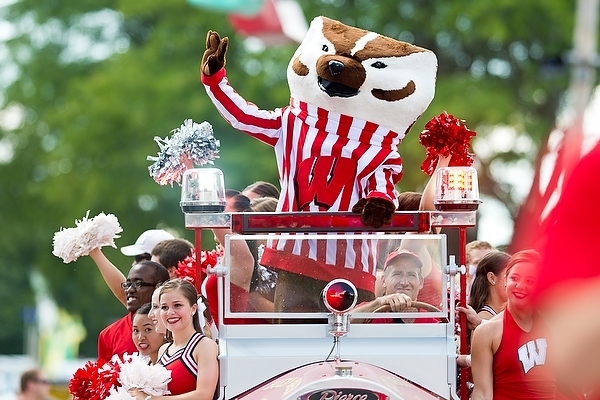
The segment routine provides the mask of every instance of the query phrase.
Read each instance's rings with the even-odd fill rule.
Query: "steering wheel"
[[[434,306],[428,303],[417,301],[411,301],[411,307],[409,308],[413,308],[422,309],[429,312],[441,312],[441,310]],[[389,304],[384,304],[378,308],[373,311],[374,312],[389,312],[391,308]]]
[[[429,312],[441,312],[440,309],[428,303],[417,301],[411,301],[411,308],[422,309]],[[391,308],[389,304],[385,304],[372,311],[376,313],[385,312],[389,312]],[[440,322],[447,323],[449,318],[444,317],[440,318]],[[364,323],[370,323],[371,319],[367,319]]]

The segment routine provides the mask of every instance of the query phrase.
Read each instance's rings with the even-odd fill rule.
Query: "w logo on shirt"
[[[546,356],[547,342],[545,338],[539,338],[534,341],[530,341],[523,345],[518,349],[518,358],[522,365],[525,374],[527,374],[530,369],[537,365],[544,365],[546,360]]]
[[[333,206],[337,199],[345,193],[345,189],[351,191],[356,177],[357,165],[356,161],[348,158],[338,158],[331,156],[320,156],[311,158],[301,161],[295,181],[297,197],[297,205],[299,210],[303,211],[308,208],[311,202],[320,207],[321,210],[327,210]]]

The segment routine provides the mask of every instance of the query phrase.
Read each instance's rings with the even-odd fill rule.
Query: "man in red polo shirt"
[[[105,328],[100,332],[98,340],[98,359],[107,360],[111,359],[113,355],[117,354],[121,356],[126,353],[132,354],[137,351],[132,339],[132,319],[133,315],[143,304],[151,302],[152,294],[157,284],[164,282],[169,280],[169,274],[167,269],[160,264],[149,260],[145,260],[133,266],[130,270],[126,281],[120,284],[125,292],[128,314]]]

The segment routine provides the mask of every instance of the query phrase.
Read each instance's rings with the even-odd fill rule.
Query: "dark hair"
[[[149,260],[143,260],[135,265],[135,267],[143,266],[144,267],[148,267],[153,270],[152,278],[154,283],[158,286],[159,282],[163,282],[170,279],[169,273],[166,267],[159,263]]]
[[[251,207],[251,203],[250,199],[246,196],[242,194],[238,194],[232,197],[231,198],[231,202],[230,204],[234,211],[237,212],[250,212],[252,211]]]
[[[228,198],[234,197],[236,195],[242,193],[238,190],[234,189],[226,189],[225,192],[225,197]]]
[[[193,284],[183,279],[177,278],[169,281],[164,284],[160,287],[159,300],[164,293],[175,290],[179,290],[188,301],[190,306],[196,305],[198,294]],[[194,316],[192,319],[194,328],[197,332],[204,333],[200,325],[198,316]]]
[[[153,256],[158,257],[159,262],[168,269],[173,268],[177,268],[180,261],[184,261],[187,257],[191,256],[194,247],[192,243],[184,239],[174,238],[176,239],[170,239],[164,240],[155,245],[152,251]]]
[[[137,263],[138,263],[144,260],[151,260],[152,257],[150,253],[141,253],[143,254],[135,255],[134,258],[134,262]]]
[[[256,240],[246,240],[246,243],[251,254],[254,260],[253,272],[251,277],[249,289],[249,293],[256,291],[258,287],[260,281],[259,272],[258,266],[260,261],[258,257],[258,244]]]
[[[481,258],[481,259],[477,267],[476,273],[471,285],[469,300],[469,304],[477,312],[481,311],[481,309],[486,303],[490,294],[490,284],[486,275],[490,272],[497,276],[499,276],[504,273],[511,255],[504,252],[498,251],[492,251]]]
[[[29,382],[34,382],[38,381],[41,370],[38,368],[34,368],[25,371],[21,374],[20,381],[20,389],[22,393],[26,391]]]
[[[134,314],[137,315],[148,315],[152,308],[152,304],[150,303],[145,303],[139,308],[138,308]]]
[[[280,193],[277,187],[271,183],[264,181],[257,181],[252,184],[248,185],[242,192],[251,192],[255,193],[260,197],[270,197],[279,198]]]
[[[399,204],[397,208],[398,211],[417,211],[419,210],[422,194],[417,192],[410,192],[409,191],[400,193],[397,197]]]

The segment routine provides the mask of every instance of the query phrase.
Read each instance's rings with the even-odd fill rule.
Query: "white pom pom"
[[[89,209],[82,220],[75,220],[76,228],[63,228],[54,234],[53,243],[53,254],[58,257],[63,259],[64,263],[68,263],[76,260],[81,256],[88,255],[92,249],[108,246],[117,247],[114,240],[122,230],[117,218],[112,214],[108,214],[100,213],[98,216],[88,219],[89,213]]]
[[[134,399],[135,400],[135,397],[134,397],[127,392],[127,390],[122,387],[120,387],[116,389],[114,387],[110,389],[109,396],[104,400],[130,400]]]
[[[161,396],[171,393],[167,390],[167,386],[171,379],[171,372],[163,366],[159,364],[153,365],[148,365],[147,360],[136,354],[131,357],[124,358],[126,362],[121,365],[119,381],[126,390],[136,388],[152,396]]]

